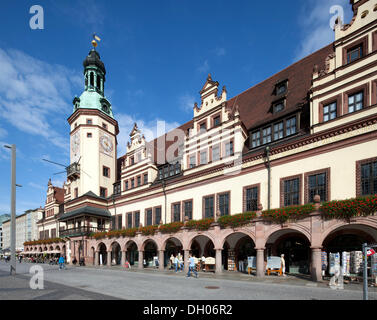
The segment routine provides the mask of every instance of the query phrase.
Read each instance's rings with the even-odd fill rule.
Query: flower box
[[[359,197],[351,199],[338,201],[337,200],[323,203],[320,209],[323,219],[349,219],[353,217],[374,215],[377,211],[377,195],[372,195],[370,196]]]
[[[255,217],[256,219],[256,213],[254,212],[248,212],[244,213],[230,216],[224,216],[220,217],[218,221],[221,227],[223,228],[230,227],[235,228],[250,223]]]
[[[181,228],[185,225],[181,222],[173,222],[169,224],[161,225],[159,228],[160,232],[166,234],[171,233],[175,233],[181,230]]]
[[[214,219],[212,218],[206,218],[208,219],[198,220],[189,220],[185,226],[189,229],[204,230],[208,230],[213,222],[214,222]]]
[[[268,210],[263,211],[261,217],[265,218],[274,222],[281,223],[281,224],[286,222],[289,220],[297,220],[306,218],[311,213],[315,211],[314,205],[312,204],[305,204],[307,205],[298,206],[294,206],[286,207],[278,209]]]

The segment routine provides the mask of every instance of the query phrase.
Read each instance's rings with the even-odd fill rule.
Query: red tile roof
[[[279,99],[274,93],[275,85],[281,81],[288,80],[288,90],[285,96],[286,98],[286,109],[282,112],[287,113],[294,110],[301,105],[308,102],[308,93],[312,83],[312,76],[314,65],[318,65],[320,71],[325,68],[325,58],[333,52],[333,45],[331,44],[301,60],[251,88],[227,101],[227,105],[231,108],[238,104],[241,120],[248,129],[270,121],[277,117],[280,117],[283,113],[279,113],[275,115],[271,112],[272,103]]]
[[[54,191],[55,199],[56,199],[58,203],[64,203],[64,189],[62,188],[57,187],[53,187]]]
[[[333,44],[331,44],[293,64],[285,69],[227,101],[227,107],[231,109],[237,105],[239,109],[241,120],[247,129],[254,127],[273,120],[275,118],[291,112],[302,106],[309,108],[308,100],[308,96],[312,83],[312,75],[315,64],[319,70],[325,69],[325,58],[333,52]],[[286,97],[286,107],[283,111],[275,115],[271,112],[272,103],[279,99],[274,92],[276,84],[284,80],[288,80],[288,90],[283,97]],[[167,150],[175,141],[166,141],[166,134],[148,143],[153,146],[154,154],[154,161],[156,164],[158,151],[157,143],[158,139],[165,140],[165,150]],[[191,120],[177,128],[182,130],[186,133],[188,128],[193,127],[193,120]],[[120,172],[120,160],[124,156],[118,159],[118,172]]]

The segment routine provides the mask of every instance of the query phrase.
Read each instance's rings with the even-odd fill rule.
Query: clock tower
[[[75,97],[73,101],[73,114],[67,119],[70,126],[70,165],[67,171],[67,178],[72,199],[76,198],[90,191],[98,196],[105,197],[111,196],[113,192],[113,184],[116,180],[117,156],[117,136],[119,132],[118,124],[113,116],[111,104],[106,98],[104,94],[104,89],[106,70],[98,52],[93,48],[83,62],[84,72],[85,89],[80,97]]]

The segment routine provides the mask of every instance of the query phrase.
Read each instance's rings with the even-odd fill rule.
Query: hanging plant
[[[234,228],[237,227],[250,223],[250,221],[257,217],[255,212],[248,212],[244,213],[230,216],[221,216],[218,221],[219,222],[221,227],[223,228],[230,227]]]
[[[214,219],[212,218],[205,218],[207,219],[197,220],[189,220],[185,226],[189,229],[204,230],[208,230],[211,225],[214,221]]]
[[[312,204],[305,204],[307,205],[297,206],[293,206],[270,210],[263,211],[261,216],[265,218],[274,222],[281,223],[283,223],[289,220],[297,220],[306,218],[309,214],[315,211],[314,205]]]
[[[135,237],[136,233],[138,230],[138,228],[128,228],[130,229],[125,229],[121,230],[121,235],[124,237]]]
[[[140,230],[142,234],[147,236],[148,235],[154,235],[157,230],[158,230],[158,226],[156,225],[152,226],[150,226],[142,227]]]
[[[93,238],[95,238],[97,240],[102,239],[106,237],[107,232],[98,232],[93,234]]]
[[[110,230],[112,231],[108,231],[106,234],[106,235],[109,239],[112,238],[116,238],[121,236],[121,230]]]
[[[165,234],[170,233],[175,233],[181,230],[181,228],[185,225],[181,222],[171,222],[173,223],[162,225],[159,228],[160,232]]]
[[[352,217],[374,215],[377,211],[377,195],[372,195],[370,196],[359,197],[351,199],[338,201],[332,201],[323,203],[320,209],[323,219],[348,219]]]

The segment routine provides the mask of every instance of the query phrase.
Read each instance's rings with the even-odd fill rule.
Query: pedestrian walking
[[[174,269],[174,258],[175,258],[173,254],[171,254],[170,259],[170,269]]]
[[[65,261],[63,256],[62,255],[59,259],[59,270],[64,269],[62,268],[66,269],[65,265]]]
[[[178,270],[178,268],[180,268],[179,264],[179,260],[177,256],[174,258],[175,272],[179,271]]]
[[[190,255],[189,256],[189,270],[187,276],[188,277],[192,276],[191,275],[191,271],[192,273],[193,271],[196,277],[197,278],[198,278],[198,274],[196,270],[195,269],[195,262],[194,258]]]
[[[182,255],[180,253],[178,257],[179,261],[180,272],[182,272],[183,268],[184,268],[184,264]]]

